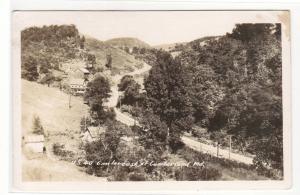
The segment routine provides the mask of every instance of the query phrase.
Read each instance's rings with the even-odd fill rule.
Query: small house
[[[45,143],[44,145],[45,140],[44,135],[29,135],[24,138],[24,144],[26,149],[31,151],[35,153],[41,153],[45,152]]]
[[[88,127],[87,127],[85,132],[81,134],[81,137],[82,141],[88,143],[88,142],[92,142],[97,140],[97,138],[99,138],[101,133],[105,132],[105,129],[102,127],[98,126],[94,127],[95,126],[90,126]]]

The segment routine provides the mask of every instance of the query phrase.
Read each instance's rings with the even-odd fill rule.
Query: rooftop
[[[84,73],[89,73],[89,71],[85,68],[80,68],[78,69]]]
[[[89,126],[88,129],[91,135],[92,138],[93,136],[93,138],[97,137],[106,130],[102,127],[100,126],[93,127],[95,126]]]
[[[70,81],[70,85],[81,85],[85,84],[85,80],[83,79],[71,79]]]

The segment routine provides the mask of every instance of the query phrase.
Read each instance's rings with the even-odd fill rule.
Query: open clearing
[[[72,96],[71,99],[71,107],[69,110],[69,95],[63,92],[56,88],[47,87],[47,86],[24,80],[22,80],[22,125],[24,134],[30,133],[32,128],[32,124],[34,116],[39,116],[42,124],[46,133],[53,134],[62,132],[66,130],[73,132],[78,132],[80,129],[80,120],[88,111],[88,106],[84,104],[81,98]]]

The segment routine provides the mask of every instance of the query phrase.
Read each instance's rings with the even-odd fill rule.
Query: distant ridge
[[[179,42],[177,43],[163,44],[152,46],[156,49],[160,49],[164,50],[169,51],[175,48],[176,45],[185,45],[189,42]]]
[[[121,47],[127,47],[131,48],[135,47],[144,48],[150,48],[151,46],[145,42],[138,39],[139,38],[126,37],[122,37],[120,38],[116,38],[110,39],[104,42],[107,44],[112,45],[110,46]]]

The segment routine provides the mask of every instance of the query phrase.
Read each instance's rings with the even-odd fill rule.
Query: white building
[[[69,84],[71,91],[74,95],[83,95],[85,92],[87,85],[87,81],[84,79],[71,79]]]
[[[41,153],[45,152],[45,146],[44,144],[45,140],[44,135],[29,135],[27,136],[26,136],[24,141],[25,147],[25,149],[31,151],[35,153]]]

